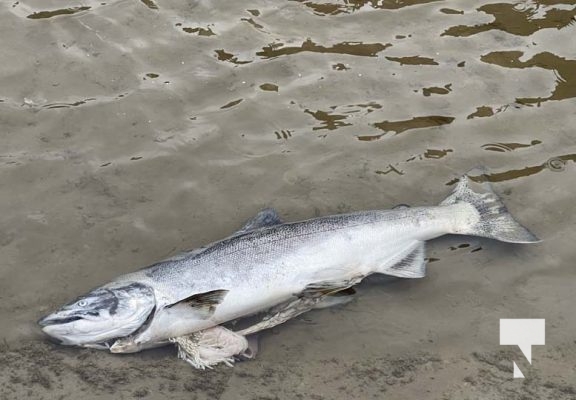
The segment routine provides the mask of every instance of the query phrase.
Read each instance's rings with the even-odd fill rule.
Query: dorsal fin
[[[257,213],[254,217],[247,221],[233,236],[245,233],[249,231],[265,227],[268,227],[284,223],[283,222],[274,208],[265,208]]]

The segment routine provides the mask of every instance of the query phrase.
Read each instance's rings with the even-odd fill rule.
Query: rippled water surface
[[[517,2],[434,0],[317,1],[299,0],[195,1],[123,0],[117,1],[19,0],[0,4],[0,342],[0,398],[107,398],[338,399],[361,398],[418,399],[574,399],[576,388],[574,233],[573,190],[576,155],[576,0],[538,0]],[[479,164],[489,167],[488,177],[516,217],[545,240],[536,246],[514,246],[466,237],[443,238],[428,245],[429,277],[416,281],[373,280],[361,286],[358,300],[345,308],[312,312],[266,334],[257,360],[208,372],[193,371],[167,349],[120,357],[89,350],[54,347],[41,336],[33,321],[63,302],[118,275],[183,250],[226,236],[261,207],[275,206],[286,220],[364,209],[391,207],[399,203],[433,205],[447,195],[458,175]],[[547,318],[547,346],[535,348],[531,367],[514,348],[498,346],[498,318]],[[511,359],[517,359],[530,380],[511,380]]]

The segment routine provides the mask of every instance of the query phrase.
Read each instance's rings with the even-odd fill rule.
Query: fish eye
[[[87,304],[87,301],[83,299],[84,300],[79,300],[77,303],[78,306],[83,307],[87,306],[88,302]]]

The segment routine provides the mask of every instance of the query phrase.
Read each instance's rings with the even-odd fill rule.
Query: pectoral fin
[[[215,290],[211,291],[193,295],[180,301],[167,306],[166,308],[182,307],[186,307],[193,310],[198,316],[198,318],[205,319],[213,315],[217,307],[223,300],[226,295],[229,291],[227,290]]]
[[[425,247],[424,242],[421,242],[405,257],[399,262],[383,271],[382,273],[393,276],[405,278],[423,278],[426,274]]]

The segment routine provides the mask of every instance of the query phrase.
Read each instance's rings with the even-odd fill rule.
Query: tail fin
[[[475,224],[461,233],[491,238],[505,242],[516,243],[533,243],[541,241],[535,235],[516,221],[514,219],[500,199],[493,191],[489,183],[487,182],[480,183],[472,182],[468,175],[473,171],[470,171],[460,179],[452,194],[443,201],[440,205],[449,205],[464,202],[472,205],[479,214],[480,220]]]

